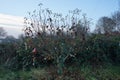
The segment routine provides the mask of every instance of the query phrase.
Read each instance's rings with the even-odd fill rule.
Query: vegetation
[[[39,11],[35,10],[34,9],[33,13],[29,13],[29,17],[25,17],[25,26],[24,31],[25,35],[21,35],[18,40],[13,37],[9,36],[8,35],[5,39],[4,38],[0,44],[0,66],[1,64],[0,71],[0,79],[3,80],[119,80],[120,78],[120,41],[119,18],[119,12],[115,13],[111,18],[107,17],[103,17],[99,19],[95,30],[92,34],[90,31],[91,22],[90,19],[86,17],[86,14],[82,14],[80,10],[78,9],[72,10],[74,11],[69,11],[68,15],[64,16],[61,14],[57,13],[53,13],[51,10],[47,9],[42,9],[42,4],[39,4],[40,9]]]

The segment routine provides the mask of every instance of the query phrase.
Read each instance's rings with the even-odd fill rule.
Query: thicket
[[[90,30],[91,21],[87,18],[85,14],[81,14],[81,11],[78,9],[72,10],[74,11],[69,11],[69,15],[63,16],[62,14],[54,13],[51,10],[47,9],[42,9],[40,3],[40,10],[38,11],[36,10],[32,12],[34,13],[29,13],[29,17],[25,17],[25,29],[24,27],[25,36],[22,37],[15,42],[11,43],[12,42],[6,43],[0,43],[0,63],[5,65],[4,66],[6,67],[15,70],[26,69],[28,70],[34,67],[40,67],[53,66],[57,68],[57,72],[61,75],[68,65],[69,66],[75,66],[90,65],[96,67],[101,66],[105,64],[120,64],[120,33],[118,33],[112,32],[111,34],[107,34],[101,33],[102,34],[95,33],[91,33]]]

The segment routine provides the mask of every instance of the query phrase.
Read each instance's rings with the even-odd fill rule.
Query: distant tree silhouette
[[[120,33],[120,11],[118,11],[114,12],[114,14],[112,16],[113,21],[116,23],[116,27],[117,31],[119,31]]]
[[[112,21],[112,18],[106,17],[101,17],[98,21],[96,25],[96,27],[95,32],[100,33],[110,34],[110,33],[115,31],[115,26],[116,24],[113,19]]]
[[[5,37],[6,35],[6,34],[5,30],[1,27],[0,28],[0,37]]]

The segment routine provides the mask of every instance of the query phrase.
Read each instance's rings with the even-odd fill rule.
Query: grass
[[[83,67],[80,69],[81,73],[85,78],[85,80],[120,80],[120,66],[115,66],[111,65],[111,66],[102,67],[96,68],[95,69],[91,67]]]
[[[77,80],[75,79],[80,80],[120,80],[120,65],[115,66],[111,65],[112,66],[109,66],[98,68],[93,69],[91,66],[83,66],[79,68],[77,67],[71,67],[67,68],[67,73],[66,71],[63,75],[54,77],[56,75],[54,74],[50,74],[47,70],[46,68],[42,68],[32,69],[29,71],[22,71],[24,70],[16,71],[12,71],[8,69],[6,69],[2,67],[0,67],[0,80]]]

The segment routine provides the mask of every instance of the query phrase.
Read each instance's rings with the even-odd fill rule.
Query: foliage
[[[40,6],[40,10],[38,11],[33,11],[33,14],[29,13],[29,17],[27,19],[25,16],[25,23],[26,25],[24,31],[26,36],[30,38],[31,40],[31,42],[28,42],[27,46],[28,45],[32,48],[34,47],[38,49],[38,53],[39,55],[44,57],[45,60],[41,60],[44,61],[53,61],[54,65],[56,65],[58,68],[58,73],[61,74],[62,74],[65,62],[68,58],[69,57],[73,57],[77,54],[74,54],[74,47],[76,43],[75,40],[77,39],[81,39],[79,40],[83,41],[85,40],[87,35],[88,35],[89,30],[90,20],[88,19],[87,18],[85,14],[81,15],[80,14],[80,10],[79,9],[75,9],[75,10],[69,12],[69,15],[64,16],[61,14],[57,13],[53,13],[51,10],[47,9],[41,9],[41,5],[38,6]],[[70,40],[70,42],[67,41]],[[31,44],[32,41],[32,46]],[[80,15],[81,17],[79,17]]]
[[[70,15],[65,16],[65,17],[60,14],[56,13],[53,13],[51,10],[47,9],[41,9],[41,7],[39,11],[34,11],[33,14],[29,13],[29,17],[25,19],[25,23],[26,25],[24,29],[25,35],[22,39],[21,41],[21,38],[18,44],[17,42],[18,47],[15,49],[14,56],[13,54],[9,63],[12,68],[19,69],[30,69],[31,67],[48,66],[53,65],[57,67],[58,71],[57,72],[61,75],[66,66],[70,65],[74,65],[74,64],[79,66],[88,64],[90,65],[97,66],[101,65],[101,66],[106,63],[111,63],[111,64],[120,62],[120,53],[119,55],[120,48],[119,44],[120,39],[119,34],[115,36],[115,33],[110,34],[106,35],[102,34],[95,34],[89,33],[90,20],[87,18],[85,14],[81,16],[80,14],[80,10],[79,9],[75,9],[75,10],[69,12]],[[107,18],[104,19],[111,23],[111,19]],[[36,51],[36,53],[32,52],[32,51],[35,47]],[[107,22],[105,26],[107,26],[108,23]],[[40,13],[39,14],[39,15],[36,14]],[[109,28],[112,29],[114,28]]]
[[[11,60],[16,52],[16,48],[17,46],[14,41],[14,44],[8,43],[0,43],[0,64],[8,64],[10,60]]]
[[[78,68],[74,71],[73,71],[69,69],[73,66],[79,67],[86,66],[91,66],[95,68],[99,67],[100,68],[108,64],[116,65],[120,64],[120,33],[115,30],[116,29],[114,25],[114,20],[111,18],[104,17],[100,19],[100,23],[99,27],[101,28],[102,27],[104,31],[103,33],[91,33],[89,32],[89,28],[91,23],[89,19],[87,18],[85,14],[81,15],[79,9],[76,9],[72,11],[69,11],[69,15],[64,16],[61,14],[57,13],[53,13],[51,10],[47,9],[42,9],[40,4],[40,10],[38,11],[33,11],[33,14],[29,12],[29,18],[25,17],[25,26],[24,30],[25,36],[23,35],[20,36],[19,39],[15,39],[14,37],[8,36],[0,43],[0,64],[12,70],[19,70],[28,71],[34,69],[32,68],[45,67],[43,68],[49,67],[51,67],[46,69],[48,70],[40,70],[40,72],[36,70],[33,71],[28,78],[30,79],[35,78],[34,80],[44,79],[48,79],[48,76],[50,79],[65,80],[63,79],[68,80],[72,79],[73,80],[80,79],[85,80],[84,76],[85,78],[89,80],[90,79],[94,80],[101,79],[109,79],[106,77],[110,75],[114,77],[112,73],[111,73],[107,75],[102,75],[101,71],[97,71],[93,73],[92,74],[91,68],[87,67],[86,67],[85,72],[84,74],[84,69],[83,67],[80,71],[76,71],[80,69]],[[9,75],[12,76],[18,76],[14,78],[7,78],[10,79],[15,79],[19,76],[14,73],[15,74]],[[109,73],[105,71],[103,74]],[[83,75],[80,75],[82,71]],[[101,76],[105,77],[101,78]],[[66,68],[71,67],[68,69]],[[23,76],[26,76],[26,72],[25,75]],[[25,79],[20,78],[23,80]],[[118,76],[117,77],[119,80]]]

